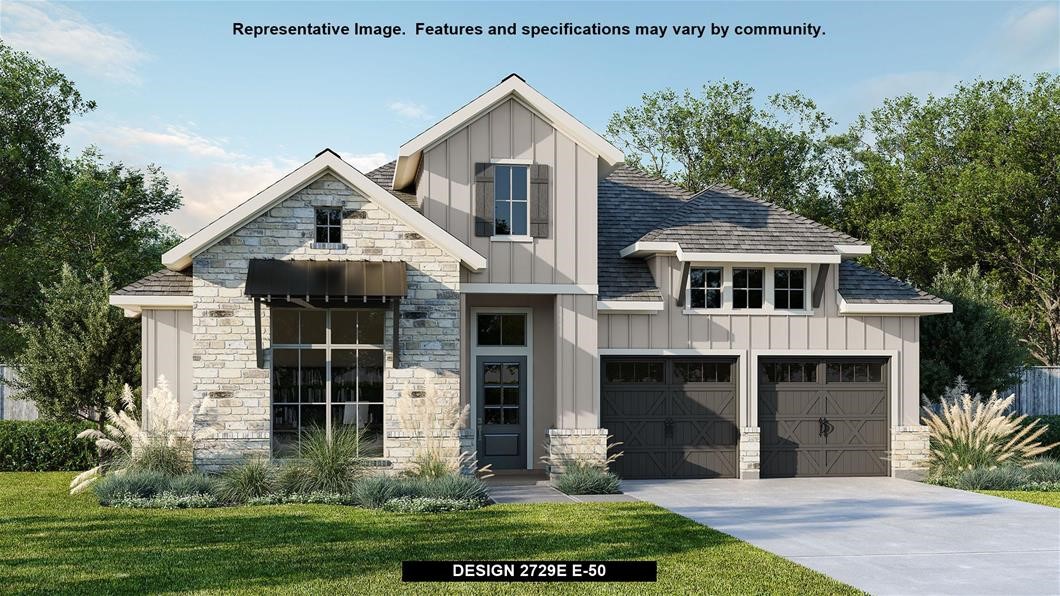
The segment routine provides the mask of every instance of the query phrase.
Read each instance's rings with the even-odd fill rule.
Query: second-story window
[[[689,275],[689,306],[694,309],[703,308],[722,308],[722,268],[691,268]]]
[[[774,269],[774,307],[778,309],[787,309],[800,310],[805,308],[805,269]]]
[[[494,206],[495,210],[494,235],[501,236],[528,236],[529,207],[529,185],[528,166],[522,165],[496,165]]]
[[[317,243],[341,243],[342,211],[340,208],[316,208],[316,219],[315,234]]]
[[[733,268],[733,309],[759,309],[763,307],[764,279],[764,269]]]

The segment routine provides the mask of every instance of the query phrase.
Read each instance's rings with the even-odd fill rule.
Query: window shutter
[[[495,169],[494,165],[489,163],[475,163],[474,190],[474,205],[475,235],[488,237],[492,236],[494,231]]]
[[[530,227],[529,232],[532,237],[549,237],[549,165],[537,164],[530,167]]]

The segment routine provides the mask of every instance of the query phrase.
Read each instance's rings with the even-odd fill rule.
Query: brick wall
[[[269,308],[262,308],[266,369],[257,369],[253,302],[243,294],[249,258],[341,260],[401,260],[407,262],[409,294],[401,303],[400,369],[393,369],[391,313],[386,311],[385,434],[401,432],[393,404],[408,384],[431,382],[441,399],[459,400],[459,300],[457,290],[460,262],[333,177],[328,174],[288,198],[194,259],[193,362],[194,400],[210,398],[208,410],[196,423],[213,431],[196,445],[195,462],[208,470],[253,457],[269,457],[271,418],[270,397]],[[347,248],[313,249],[315,208],[327,206],[344,208],[343,238]],[[397,441],[385,438],[385,456],[395,449],[395,464],[400,465],[407,449],[398,450]]]

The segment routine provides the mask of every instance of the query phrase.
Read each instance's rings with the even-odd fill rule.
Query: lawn
[[[90,495],[66,496],[71,473],[0,473],[0,584],[5,592],[68,593],[72,592],[125,593],[148,591],[350,593],[437,593],[439,584],[400,584],[400,561],[422,559],[523,559],[578,560],[650,559],[659,561],[659,582],[648,584],[444,584],[448,590],[466,593],[589,593],[763,593],[844,594],[857,592],[848,586],[657,507],[640,503],[493,506],[477,511],[430,515],[400,515],[340,506],[294,505],[192,510],[117,510],[98,507]]]
[[[986,494],[1008,498],[1032,503],[1060,508],[1060,491],[979,491]]]

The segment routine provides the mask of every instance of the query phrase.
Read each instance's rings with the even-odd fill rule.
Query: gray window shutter
[[[475,236],[491,237],[494,232],[494,205],[495,193],[494,189],[495,173],[495,165],[488,163],[476,163],[474,181],[474,206]]]
[[[529,232],[531,237],[549,237],[549,173],[549,165],[537,164],[530,167],[530,202],[529,206],[530,216]]]

